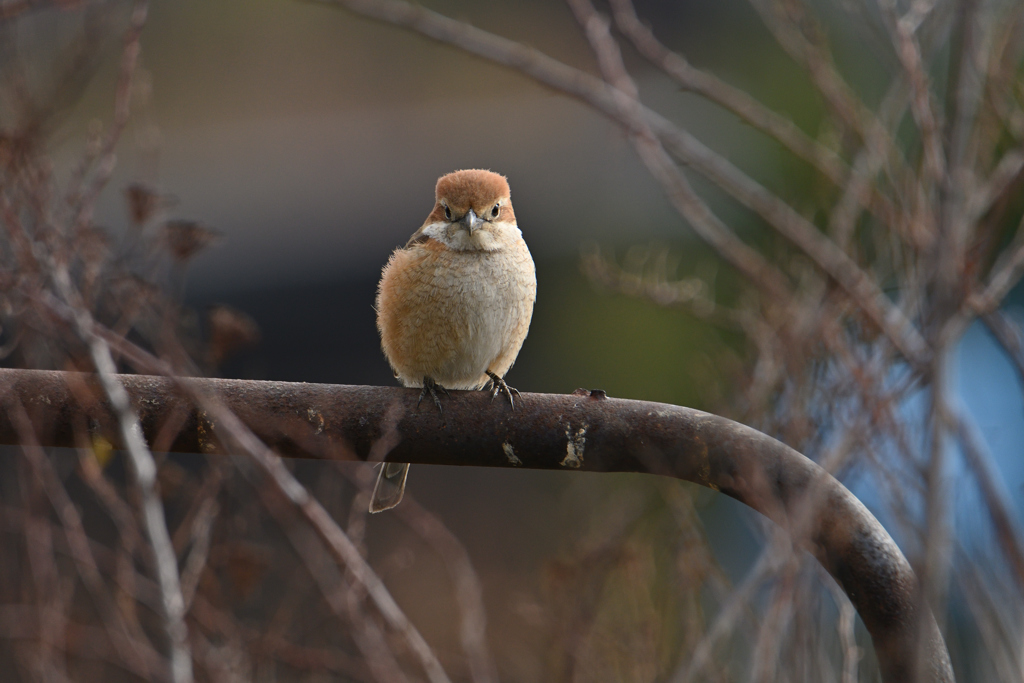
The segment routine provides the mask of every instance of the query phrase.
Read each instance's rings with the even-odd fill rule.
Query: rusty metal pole
[[[911,680],[919,623],[928,628],[928,672],[918,679],[943,683],[954,681],[946,645],[931,614],[919,617],[914,573],[892,538],[855,496],[810,460],[766,434],[719,416],[667,404],[607,398],[603,392],[578,392],[572,395],[524,394],[514,413],[504,402],[491,402],[485,392],[453,392],[445,402],[444,422],[428,402],[417,408],[418,390],[382,387],[119,375],[137,408],[147,440],[152,444],[167,424],[163,439],[171,452],[229,453],[218,437],[217,429],[189,395],[200,394],[217,398],[281,456],[342,460],[383,459],[408,463],[652,473],[671,476],[706,486],[743,502],[778,523],[819,560],[847,593],[872,637],[885,682]],[[45,371],[0,369],[0,399],[19,399],[31,416],[43,445],[74,447],[76,428],[84,428],[120,447],[115,419],[91,375]],[[0,409],[0,444],[18,444],[17,432]]]

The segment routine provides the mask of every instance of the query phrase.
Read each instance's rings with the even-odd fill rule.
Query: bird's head
[[[504,176],[485,170],[471,169],[456,171],[441,177],[436,186],[436,202],[421,231],[425,235],[436,239],[450,248],[462,251],[484,250],[489,251],[498,249],[510,239],[520,236],[510,200],[509,186]]]

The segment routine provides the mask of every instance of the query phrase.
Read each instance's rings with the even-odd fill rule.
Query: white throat
[[[471,233],[463,226],[458,223],[439,222],[430,224],[423,229],[424,234],[438,241],[454,251],[493,251],[497,250],[521,237],[521,233],[515,222],[493,222],[485,221],[480,227]]]

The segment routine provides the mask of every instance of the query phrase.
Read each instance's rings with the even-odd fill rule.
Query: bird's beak
[[[459,222],[462,225],[467,229],[470,234],[473,234],[480,226],[482,222],[472,209],[470,209]]]

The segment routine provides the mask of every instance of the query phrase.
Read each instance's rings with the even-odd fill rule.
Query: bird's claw
[[[521,393],[516,389],[507,385],[503,378],[488,370],[486,374],[490,377],[490,385],[491,383],[490,396],[492,402],[499,393],[503,394],[508,398],[512,410],[515,410],[515,403],[514,396],[518,396],[522,402]]]
[[[423,384],[417,403],[417,409],[424,398],[429,393],[440,414],[444,422],[444,414],[442,404],[437,392],[442,392],[446,396],[450,397],[448,390],[444,387],[436,382],[431,378],[425,376]]]

